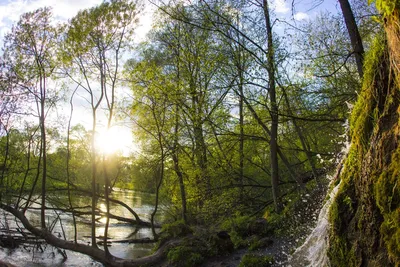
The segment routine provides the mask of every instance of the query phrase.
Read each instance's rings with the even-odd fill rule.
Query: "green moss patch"
[[[268,256],[252,254],[245,254],[242,258],[241,263],[240,261],[239,267],[267,267],[272,266],[272,265],[274,262],[274,260],[272,256]]]
[[[399,183],[400,177],[399,116],[400,94],[399,89],[394,80],[393,70],[389,58],[387,43],[384,37],[379,36],[365,59],[363,87],[350,117],[350,127],[351,145],[341,177],[341,185],[335,200],[330,209],[329,219],[331,223],[329,255],[331,266],[393,266],[400,261],[400,194]]]

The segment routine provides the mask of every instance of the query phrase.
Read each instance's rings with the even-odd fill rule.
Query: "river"
[[[42,247],[45,252],[41,252],[31,247],[20,247],[16,249],[8,249],[0,247],[0,259],[20,267],[47,266],[103,266],[94,261],[89,257],[76,252],[66,251],[68,258],[65,262],[62,256],[56,248],[47,245]],[[116,190],[111,193],[110,197],[120,200],[130,206],[139,216],[142,220],[149,221],[151,212],[153,211],[154,195],[146,193],[129,190]],[[108,234],[110,241],[126,239],[147,238],[153,238],[150,228],[136,227],[126,223],[122,223],[111,219]],[[115,256],[130,259],[146,256],[150,254],[154,244],[142,244],[112,243],[108,250]],[[74,236],[74,228],[71,214],[60,214],[61,222],[57,221],[54,226],[53,233],[57,236],[62,237],[65,235],[66,240],[73,240]],[[89,217],[84,217],[77,220],[77,236],[78,242],[89,244],[90,242],[91,229]],[[134,219],[133,215],[125,208],[115,204],[111,203],[110,208],[111,213],[122,217]],[[11,229],[16,228],[16,222],[10,214],[2,213],[0,221],[2,229],[9,227]],[[40,210],[32,210],[25,213],[32,224],[36,226],[40,226]],[[74,206],[82,207],[90,205],[90,198],[82,196],[74,198]],[[100,218],[99,222],[96,228],[96,236],[102,236],[104,233],[104,226],[105,218]],[[66,194],[55,194],[50,202],[55,203],[59,201],[65,203],[67,199]],[[52,211],[46,211],[47,225],[50,225],[57,217],[56,213]],[[160,223],[163,218],[164,214],[162,206],[155,219]],[[98,206],[101,210],[105,211],[105,202],[98,201]]]

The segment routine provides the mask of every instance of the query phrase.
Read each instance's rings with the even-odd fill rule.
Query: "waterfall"
[[[328,245],[329,224],[328,217],[329,210],[338,190],[340,183],[334,187],[329,194],[325,203],[320,211],[317,222],[316,226],[311,233],[306,239],[303,245],[297,248],[289,260],[289,267],[302,267],[306,266],[317,267],[329,266],[329,261],[326,252]],[[332,179],[331,183],[334,181]]]
[[[294,253],[288,258],[288,267],[303,267],[307,266],[312,267],[323,267],[330,266],[328,257],[327,256],[327,251],[329,244],[329,231],[330,227],[328,215],[332,203],[336,196],[341,183],[340,182],[331,190],[327,196],[324,204],[320,211],[317,222],[315,227],[302,245],[296,249]],[[338,180],[341,173],[350,148],[350,144],[347,133],[349,129],[349,124],[347,120],[344,125],[346,132],[343,136],[345,139],[341,153],[341,158],[337,164],[336,173],[330,178],[329,189]],[[349,103],[347,103],[350,111],[351,111],[352,107]]]

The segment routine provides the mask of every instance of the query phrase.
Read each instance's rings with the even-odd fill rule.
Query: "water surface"
[[[0,259],[20,267],[47,266],[103,266],[87,256],[82,254],[70,251],[66,251],[68,258],[65,262],[57,248],[47,245],[42,245],[43,252],[30,246],[22,247],[15,249],[8,249],[0,247]],[[129,190],[116,190],[111,193],[110,197],[124,202],[136,212],[142,220],[149,221],[150,215],[154,208],[154,194],[151,194]],[[108,234],[110,241],[129,239],[149,238],[154,239],[150,228],[138,227],[111,219]],[[68,240],[73,240],[74,236],[74,231],[73,220],[71,214],[51,211],[46,211],[47,225],[55,224],[52,231],[55,235]],[[121,258],[132,259],[145,256],[150,254],[154,244],[142,244],[112,243],[109,249],[113,255]],[[77,237],[79,243],[90,244],[91,236],[90,216],[84,216],[77,219]],[[22,226],[9,214],[3,213],[0,217],[0,228],[16,229],[17,225]],[[117,204],[110,203],[110,212],[121,217],[134,219],[134,216],[125,208]],[[49,202],[45,205],[54,206],[68,203],[67,194],[59,193],[49,197]],[[91,198],[84,196],[76,196],[72,198],[74,207],[86,207],[91,205]],[[40,226],[40,210],[31,210],[26,213],[27,217],[33,225]],[[98,223],[96,229],[96,236],[103,236],[105,219],[98,217]],[[98,208],[104,212],[106,207],[104,201],[98,200]],[[156,217],[156,221],[161,222],[163,218],[163,209],[161,208]],[[31,206],[38,208],[38,203]],[[58,215],[62,220],[57,220]]]

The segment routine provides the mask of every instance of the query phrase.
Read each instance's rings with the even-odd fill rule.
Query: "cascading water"
[[[329,228],[330,226],[328,216],[330,208],[336,196],[341,183],[338,183],[329,193],[323,206],[320,211],[316,226],[312,231],[303,244],[295,250],[295,251],[288,259],[288,267],[302,267],[306,266],[315,267],[322,267],[329,266],[329,260],[327,256],[327,251],[329,244]],[[346,139],[342,153],[342,159],[338,166],[336,173],[331,179],[329,187],[338,179],[342,170],[345,159],[350,147],[350,143]],[[348,129],[347,121],[345,127]]]
[[[329,194],[328,198],[320,211],[316,226],[311,233],[307,238],[302,246],[298,247],[289,260],[289,266],[293,267],[316,266],[329,266],[329,261],[327,257],[326,251],[328,247],[328,238],[329,228],[328,213],[331,205],[335,197],[339,187],[340,183],[334,187]]]

